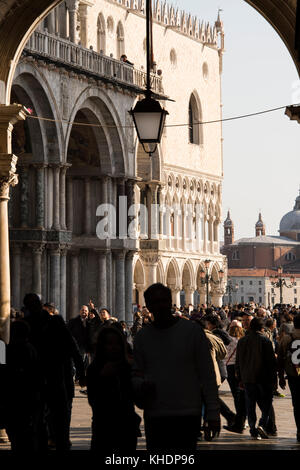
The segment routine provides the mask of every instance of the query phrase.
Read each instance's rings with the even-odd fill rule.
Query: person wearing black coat
[[[30,335],[29,340],[36,349],[42,372],[42,384],[41,407],[39,419],[39,437],[40,439],[39,450],[44,451],[47,446],[48,436],[45,430],[46,422],[46,411],[49,415],[49,418],[53,428],[53,433],[55,437],[55,445],[57,451],[68,451],[70,446],[69,434],[71,411],[71,405],[74,394],[73,373],[73,360],[77,370],[79,379],[83,385],[84,381],[84,365],[76,344],[66,326],[62,317],[58,315],[51,315],[42,308],[42,304],[39,297],[35,294],[27,294],[24,298],[24,305],[27,311],[29,312],[24,321],[26,321],[30,327]]]

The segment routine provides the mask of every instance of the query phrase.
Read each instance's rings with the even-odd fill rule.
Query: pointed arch
[[[189,135],[189,142],[193,144],[199,145],[203,145],[203,125],[199,124],[203,119],[201,103],[198,94],[196,90],[194,90],[190,97],[188,109]]]

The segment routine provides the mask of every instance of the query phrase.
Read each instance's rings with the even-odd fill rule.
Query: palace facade
[[[159,281],[171,287],[175,304],[204,303],[206,289],[201,280],[205,260],[209,259],[210,299],[214,305],[221,305],[226,279],[222,280],[218,272],[227,270],[226,257],[219,252],[219,227],[221,220],[223,166],[222,161],[222,127],[220,121],[204,125],[198,122],[219,121],[222,116],[221,81],[224,40],[223,25],[220,18],[211,26],[158,1],[153,6],[154,63],[152,69],[152,90],[169,113],[161,144],[150,159],[139,144],[128,112],[143,95],[146,68],[145,1],[126,0],[68,0],[57,6],[35,30],[28,41],[16,68],[11,93],[11,103],[22,103],[31,113],[25,121],[18,121],[13,130],[13,154],[18,155],[19,184],[10,190],[9,216],[12,306],[20,309],[24,293],[33,291],[40,294],[45,301],[54,302],[65,319],[78,315],[79,307],[92,299],[99,308],[106,306],[120,319],[132,321],[132,304],[144,304],[143,292],[151,283]],[[108,203],[116,209],[116,237],[100,239],[97,235],[97,225],[105,216],[99,208]],[[125,210],[129,224],[135,221],[135,236],[123,234],[119,221]],[[147,208],[147,225],[142,227],[139,222],[143,206]],[[151,205],[159,206],[158,216],[154,217]],[[133,66],[119,60],[124,53]]]

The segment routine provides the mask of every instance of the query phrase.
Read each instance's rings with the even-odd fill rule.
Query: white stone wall
[[[215,28],[209,35],[210,29],[203,31],[203,41],[197,39],[194,32],[192,37],[188,35],[188,27],[189,19],[181,16],[180,23],[186,25],[187,34],[183,32],[184,26],[179,31],[172,29],[172,25],[157,21],[158,13],[154,13],[153,35],[154,49],[154,59],[157,64],[157,68],[162,70],[164,93],[176,102],[166,101],[164,104],[169,113],[166,125],[183,124],[188,124],[188,107],[191,94],[195,92],[202,110],[202,119],[206,121],[217,120],[221,118],[221,95],[220,62]],[[99,15],[103,15],[106,29],[106,56],[112,54],[117,60],[117,25],[121,21],[124,31],[124,49],[128,58],[136,68],[146,68],[146,54],[144,48],[146,33],[144,15],[138,10],[129,10],[124,6],[115,1],[105,0],[95,0],[94,6],[88,8],[88,43],[97,51],[97,22]],[[188,137],[188,127],[166,127],[162,144],[162,152],[163,162],[178,167],[222,178],[222,160],[221,123],[203,125],[203,145],[190,144]],[[176,55],[176,63],[171,63],[170,54],[173,49]],[[204,63],[208,70],[208,77],[204,79],[203,70]],[[113,28],[110,33],[107,27],[108,22],[113,24]],[[166,20],[169,24],[172,16],[169,11]],[[204,41],[211,41],[209,45],[204,45]],[[131,1],[131,7],[138,6],[139,2],[133,5]],[[197,35],[201,38],[201,27]],[[161,15],[162,21],[164,16],[162,11]]]

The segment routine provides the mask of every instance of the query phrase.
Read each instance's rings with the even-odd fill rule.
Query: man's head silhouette
[[[167,287],[160,283],[157,283],[152,285],[144,292],[144,296],[147,308],[153,314],[155,321],[159,321],[172,315],[172,297],[171,290]]]

